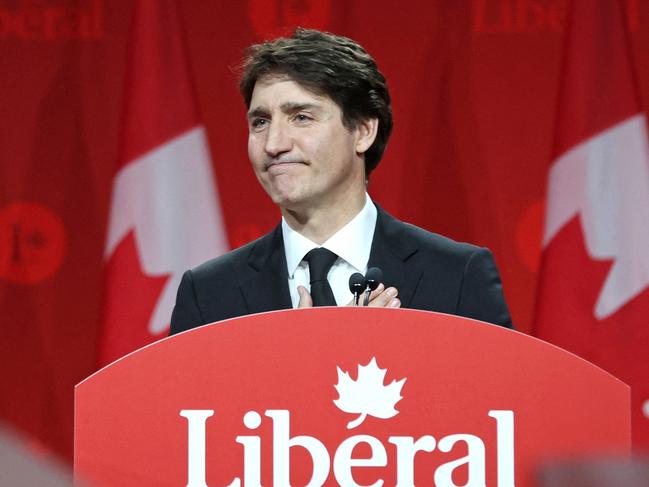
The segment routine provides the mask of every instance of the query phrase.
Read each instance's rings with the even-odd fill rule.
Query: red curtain
[[[280,215],[257,184],[247,159],[244,108],[238,92],[236,69],[245,46],[300,25],[328,30],[357,39],[375,58],[387,78],[393,99],[395,129],[383,162],[372,176],[369,194],[393,215],[449,237],[490,247],[496,255],[515,324],[521,331],[529,331],[533,314],[547,172],[551,160],[566,0],[435,0],[400,2],[385,0],[249,0],[245,2],[179,1],[201,119],[205,122],[230,247],[235,247],[271,229]],[[0,5],[0,148],[0,354],[5,365],[0,384],[0,416],[68,458],[72,451],[72,399],[73,385],[95,370],[105,266],[103,256],[112,183],[117,166],[132,4],[129,0],[4,1]],[[626,2],[642,99],[649,99],[649,35],[649,3],[630,0]]]

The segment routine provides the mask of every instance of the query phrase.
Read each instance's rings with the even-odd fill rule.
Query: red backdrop
[[[403,2],[384,0],[258,0],[219,2],[198,1],[180,2],[201,114],[207,128],[229,241],[233,248],[274,227],[280,215],[257,184],[246,157],[247,130],[235,72],[244,46],[288,30],[296,24],[329,30],[355,38],[373,54],[388,80],[394,102],[395,130],[384,159],[372,178],[369,191],[375,200],[397,217],[453,238],[491,247],[502,273],[506,294],[517,329],[529,331],[533,315],[545,182],[551,153],[566,0],[434,0]],[[103,251],[112,178],[117,160],[132,2],[126,0],[1,0],[0,5],[0,277],[0,355],[5,365],[0,382],[0,416],[68,457],[72,452],[72,386],[94,370],[103,283]],[[649,48],[649,2],[627,0],[636,65],[644,100],[649,100]]]

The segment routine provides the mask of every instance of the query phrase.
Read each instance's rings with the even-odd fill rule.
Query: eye
[[[258,131],[263,129],[268,123],[268,119],[262,117],[258,117],[251,120],[250,125],[252,129]]]
[[[303,123],[308,122],[309,122],[314,119],[309,115],[304,113],[298,113],[294,115],[293,119],[297,122]]]

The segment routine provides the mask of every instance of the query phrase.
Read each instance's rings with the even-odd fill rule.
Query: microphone
[[[367,290],[365,291],[364,306],[367,306],[369,302],[369,297],[372,291],[376,289],[383,279],[383,274],[380,268],[376,267],[370,267],[365,276]]]
[[[349,288],[354,296],[354,305],[358,307],[360,296],[365,290],[367,286],[366,279],[362,274],[357,272],[351,275],[349,281]]]

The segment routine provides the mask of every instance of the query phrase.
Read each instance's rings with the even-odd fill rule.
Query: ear
[[[376,138],[378,127],[378,118],[369,118],[357,122],[356,126],[357,138],[355,148],[356,152],[363,155],[371,146],[374,142]]]

